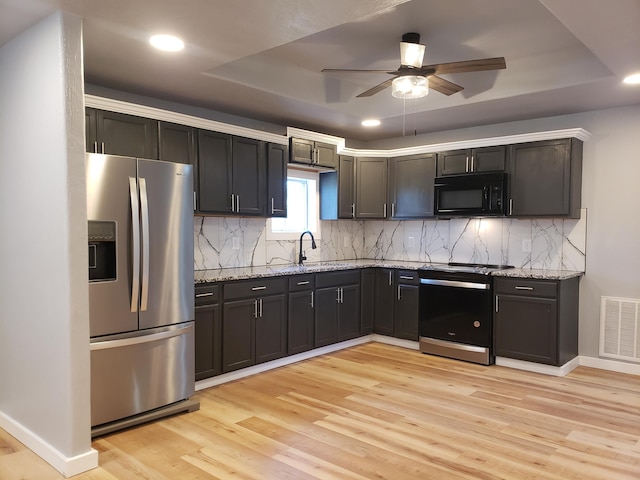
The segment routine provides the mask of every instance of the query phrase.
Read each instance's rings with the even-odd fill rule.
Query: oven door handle
[[[420,278],[420,285],[428,285],[445,286],[461,288],[472,289],[489,290],[491,286],[487,283],[483,283],[469,282],[446,280],[434,279],[430,279]]]

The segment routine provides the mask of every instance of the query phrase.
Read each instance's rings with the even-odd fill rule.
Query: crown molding
[[[153,107],[144,106],[107,98],[85,94],[85,106],[121,113],[139,116],[164,121],[235,135],[284,145],[288,145],[288,137],[271,133],[216,121],[165,110]]]
[[[394,157],[418,154],[431,153],[461,149],[475,148],[523,143],[535,141],[548,140],[567,138],[576,138],[580,140],[585,141],[591,137],[591,133],[581,128],[566,129],[520,134],[485,138],[423,145],[384,150],[373,150],[344,148],[341,153],[345,155],[372,157]]]
[[[293,127],[288,127],[286,136],[220,122],[152,107],[91,95],[85,93],[85,106],[90,107],[180,124],[269,142],[288,146],[289,137],[302,138],[336,145],[337,153],[359,157],[394,157],[451,150],[503,145],[536,141],[566,138],[576,138],[585,142],[591,137],[591,133],[581,128],[576,128],[511,135],[423,145],[384,150],[380,149],[364,149],[346,148],[344,138],[301,129]]]

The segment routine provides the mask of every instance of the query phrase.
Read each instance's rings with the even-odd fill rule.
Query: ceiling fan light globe
[[[424,56],[425,50],[425,45],[416,43],[401,42],[400,47],[401,65],[406,66],[417,68],[421,68],[423,63]]]
[[[421,76],[402,76],[394,79],[392,83],[392,96],[396,98],[411,99],[421,98],[428,95],[429,86],[427,77]]]

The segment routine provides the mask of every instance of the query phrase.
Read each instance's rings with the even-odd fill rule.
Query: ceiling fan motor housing
[[[423,60],[424,56],[425,46],[419,43],[420,39],[420,35],[417,33],[405,33],[402,37],[402,41],[400,45],[401,68],[406,67],[414,68],[418,69],[422,67]]]

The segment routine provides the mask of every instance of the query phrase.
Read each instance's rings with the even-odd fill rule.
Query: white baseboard
[[[47,462],[55,469],[66,477],[70,477],[92,469],[98,467],[98,453],[95,449],[91,448],[86,452],[72,457],[68,457],[60,452],[33,432],[10,417],[3,412],[0,412],[0,427],[6,431]]]
[[[415,350],[419,350],[419,342],[391,337],[383,335],[377,334],[373,334],[371,340],[382,343],[401,347]]]
[[[580,365],[605,370],[621,373],[623,373],[640,376],[640,364],[635,364],[613,360],[584,356],[580,356]]]
[[[496,365],[537,373],[561,377],[566,375],[581,364],[579,357],[576,357],[560,367],[542,364],[502,357],[496,357],[495,360]]]
[[[231,372],[202,380],[196,382],[195,389],[197,391],[225,383],[259,373],[288,365],[304,360],[347,348],[358,345],[371,342],[373,335],[369,335],[318,348],[305,352],[285,357],[261,364],[241,369],[237,371]]]

